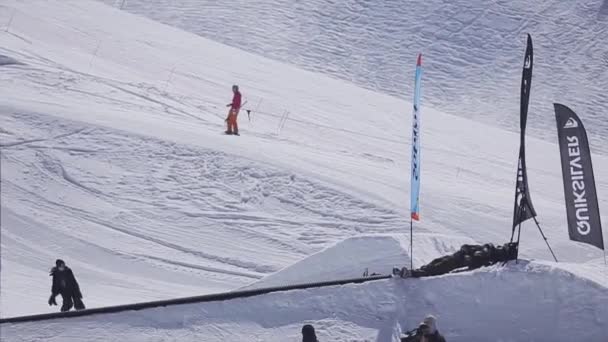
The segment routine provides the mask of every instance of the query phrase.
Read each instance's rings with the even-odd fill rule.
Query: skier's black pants
[[[61,308],[61,312],[69,311],[73,306],[73,302],[71,293],[70,295],[61,294],[63,301],[62,307]]]

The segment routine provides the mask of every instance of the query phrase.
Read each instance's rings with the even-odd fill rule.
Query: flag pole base
[[[549,243],[547,238],[544,233],[538,221],[535,216],[532,216],[537,227],[549,250],[555,262],[559,262]],[[521,227],[523,220],[519,216],[518,221],[519,223],[517,227],[517,248],[516,263],[518,263],[519,249],[520,236],[521,232]],[[525,206],[526,208],[531,211],[531,209],[526,201],[521,200],[519,207],[519,213],[524,213]],[[515,231],[515,225],[512,231],[510,242],[513,242]]]

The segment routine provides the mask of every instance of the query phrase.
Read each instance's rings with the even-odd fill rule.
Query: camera
[[[420,336],[423,335],[428,334],[429,330],[429,326],[427,324],[421,323],[423,324],[420,324],[416,331],[416,335]]]

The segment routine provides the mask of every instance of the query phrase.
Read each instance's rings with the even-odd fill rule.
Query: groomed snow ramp
[[[315,325],[320,341],[397,341],[400,331],[414,327],[426,313],[438,315],[440,328],[450,342],[460,341],[604,341],[608,333],[608,290],[594,282],[577,277],[566,271],[551,266],[525,262],[504,267],[491,267],[472,272],[422,279],[389,279],[365,283],[271,293],[259,296],[222,301],[179,305],[103,315],[88,316],[65,320],[2,324],[0,337],[5,341],[82,341],[84,336],[99,340],[134,341],[232,341],[249,340],[272,341],[299,341],[301,325],[308,323]]]

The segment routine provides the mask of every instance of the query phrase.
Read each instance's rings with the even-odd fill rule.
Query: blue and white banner
[[[413,107],[412,144],[411,173],[411,198],[410,205],[411,219],[418,221],[419,219],[419,204],[420,182],[420,156],[421,152],[420,147],[420,107],[421,85],[422,68],[421,63],[421,53],[418,56],[415,74],[415,83]]]

